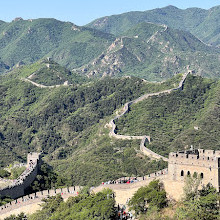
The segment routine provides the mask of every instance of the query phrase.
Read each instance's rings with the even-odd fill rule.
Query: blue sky
[[[84,25],[97,18],[102,17],[107,15],[118,14],[125,12],[132,11],[143,11],[167,6],[168,5],[173,5],[179,8],[183,9],[191,7],[197,7],[207,9],[220,4],[220,0],[106,0],[41,0],[0,0],[0,20],[6,21],[10,21],[17,17],[21,17],[25,19],[34,18],[55,18],[59,20],[66,21],[70,21],[78,25]]]

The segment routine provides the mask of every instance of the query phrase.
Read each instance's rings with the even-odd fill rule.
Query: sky
[[[169,5],[173,5],[181,9],[185,9],[191,7],[197,7],[205,9],[208,9],[214,6],[220,5],[220,0],[0,0],[0,20],[9,22],[18,17],[22,17],[23,19],[48,18],[55,18],[62,21],[69,21],[74,23],[77,25],[84,25],[98,18],[115,14],[118,14],[130,11],[140,11],[151,10],[151,9],[164,7]]]

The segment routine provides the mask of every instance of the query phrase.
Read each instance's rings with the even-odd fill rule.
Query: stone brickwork
[[[70,197],[71,196],[76,196],[82,188],[83,187],[77,186],[70,186],[72,187],[65,188],[53,189],[41,191],[24,196],[23,196],[4,205],[0,206],[0,219],[3,219],[2,216],[4,216],[4,218],[10,216],[10,214],[17,214],[16,211],[23,207],[28,206],[32,204],[38,203],[42,203],[42,199],[46,198],[49,196],[54,196],[60,194],[64,200]],[[26,214],[28,213],[26,212],[25,212]]]
[[[211,183],[219,192],[220,186],[220,151],[208,150],[199,149],[197,150],[193,150],[174,153],[173,152],[169,154],[168,175],[169,180],[180,182],[183,182],[185,177],[189,175],[193,176],[194,175],[201,177],[201,184],[204,185]]]
[[[37,175],[38,171],[39,168],[42,162],[40,153],[29,153],[27,157],[27,167],[25,171],[10,185],[0,190],[0,196],[3,197],[8,196],[13,199],[15,199],[24,195],[24,191],[34,180]]]

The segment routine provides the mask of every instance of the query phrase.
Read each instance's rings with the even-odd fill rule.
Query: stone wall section
[[[189,175],[191,176],[195,175],[201,178],[201,185],[205,185],[209,183],[211,183],[219,192],[220,184],[220,174],[219,176],[220,168],[220,151],[208,150],[199,149],[193,152],[181,152],[173,153],[173,152],[169,154],[169,160],[168,171],[169,175],[168,175],[170,180],[179,182],[183,182],[185,177]]]
[[[164,161],[168,161],[168,158],[162,156],[152,151],[146,147],[145,148],[145,144],[146,142],[150,143],[150,136],[145,136],[147,135],[141,136],[134,136],[124,135],[120,135],[116,133],[116,126],[115,121],[124,115],[129,111],[129,107],[133,104],[135,104],[148,98],[153,96],[157,96],[171,93],[172,91],[180,89],[183,89],[183,85],[187,76],[190,72],[189,70],[188,72],[184,74],[181,80],[178,85],[178,87],[154,93],[151,93],[145,94],[134,100],[126,103],[122,109],[122,113],[114,117],[109,123],[109,124],[111,127],[109,134],[110,137],[113,137],[117,139],[128,140],[136,139],[141,140],[140,146],[140,150],[146,155],[151,158],[156,159],[163,159]]]
[[[8,196],[13,199],[15,199],[24,195],[24,191],[27,187],[31,185],[31,184],[37,176],[38,170],[42,162],[41,158],[41,154],[37,153],[29,153],[27,159],[27,167],[25,171],[10,185],[7,187],[0,190],[0,195],[1,197]]]
[[[72,186],[72,187],[56,189],[45,190],[34,193],[24,196],[21,197],[6,204],[2,206],[0,206],[0,216],[6,213],[9,213],[9,216],[11,211],[18,209],[21,207],[31,205],[29,204],[40,203],[44,197],[45,198],[46,198],[50,196],[54,196],[60,194],[62,197],[64,199],[69,198],[67,197],[78,195],[78,194],[81,189],[81,187],[79,186]]]

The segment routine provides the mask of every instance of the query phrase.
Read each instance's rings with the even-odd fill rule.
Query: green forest
[[[117,121],[116,120],[117,132],[118,134],[141,135],[150,135],[151,139],[151,143],[147,146],[154,151],[166,156],[172,151],[181,150],[188,148],[192,145],[196,148],[213,149],[219,149],[220,144],[219,125],[220,127],[219,120],[215,120],[219,114],[219,98],[217,94],[219,94],[219,82],[212,80],[190,75],[189,75],[185,81],[183,90],[174,91],[170,94],[164,95],[157,97],[151,97],[137,104],[131,106],[128,114],[126,114]]]
[[[114,121],[116,125],[115,132],[120,135],[137,136],[150,136],[150,142],[144,145],[154,152],[168,158],[169,153],[194,148],[220,150],[220,81],[219,62],[220,52],[219,17],[220,5],[209,9],[192,8],[184,10],[172,6],[139,12],[131,12],[100,18],[84,26],[78,26],[71,22],[65,22],[50,18],[30,19],[26,20],[19,17],[10,22],[0,21],[0,179],[2,187],[12,182],[27,168],[19,163],[26,163],[28,152],[41,152],[43,162],[39,167],[36,178],[29,187],[25,187],[25,195],[42,190],[75,186],[83,186],[79,194],[64,201],[61,195],[45,198],[40,210],[26,218],[33,220],[84,219],[126,219],[124,204],[116,204],[115,192],[108,188],[96,193],[89,190],[103,183],[121,178],[142,177],[168,167],[168,163],[162,160],[155,160],[145,155],[140,148],[140,141],[134,138],[127,140],[112,138],[109,133],[111,128],[110,121],[122,112],[125,104],[144,95],[172,89],[172,92],[153,96],[129,106],[128,112]],[[126,212],[141,220],[219,220],[219,195],[210,184],[198,187],[201,179],[189,176],[185,178],[184,198],[177,202],[169,198],[162,183],[155,179],[147,185],[139,188],[126,203],[127,208]],[[4,220],[16,219],[21,220],[26,219],[25,213],[8,217]],[[10,202],[12,198],[0,196],[0,206]],[[181,78],[188,73],[182,87],[178,89]]]
[[[0,88],[2,96],[0,101],[1,109],[1,126],[0,131],[1,155],[7,155],[7,157],[2,156],[1,165],[3,167],[16,160],[22,162],[26,159],[27,152],[32,151],[44,151],[44,160],[52,166],[57,174],[62,176],[61,179],[68,179],[68,184],[79,184],[83,185],[90,184],[100,184],[100,181],[104,181],[126,175],[127,176],[143,175],[165,167],[166,163],[159,161],[151,161],[146,157],[138,154],[139,148],[139,142],[128,142],[112,140],[108,137],[108,129],[104,127],[107,124],[115,110],[119,108],[128,101],[132,100],[147,92],[154,92],[178,86],[177,85],[182,75],[179,75],[163,83],[150,83],[134,77],[128,78],[106,78],[99,80],[85,82],[83,81],[67,87],[62,87],[50,89],[42,89],[35,86],[30,83],[21,81],[19,77],[24,77],[27,73],[27,68],[22,68],[8,75],[1,78],[1,84]],[[36,72],[44,64],[41,63],[30,66],[31,72]],[[142,166],[142,164],[150,164],[150,166]]]

